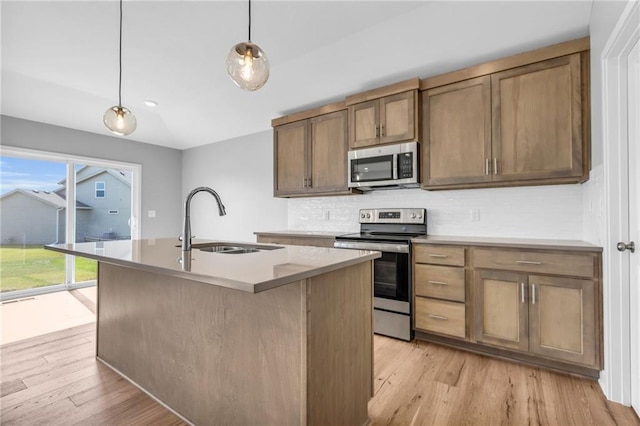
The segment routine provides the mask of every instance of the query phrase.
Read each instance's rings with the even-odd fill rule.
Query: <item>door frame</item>
[[[640,11],[640,2],[633,1],[628,3],[602,52],[601,59],[603,87],[603,149],[605,216],[605,246],[603,250],[603,274],[605,287],[604,298],[604,331],[608,337],[605,341],[605,368],[608,380],[600,381],[608,398],[626,405],[631,405],[631,374],[632,362],[630,354],[630,295],[629,256],[618,252],[615,245],[620,241],[629,241],[629,216],[628,183],[629,179],[628,160],[628,126],[629,120],[627,112],[628,100],[627,66],[626,59],[634,45],[640,38],[640,20],[636,19]]]

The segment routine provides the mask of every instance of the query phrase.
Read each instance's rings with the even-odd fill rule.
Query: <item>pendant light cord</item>
[[[248,0],[248,7],[249,5],[248,12],[249,23],[248,28],[248,41],[251,42],[251,0]]]
[[[122,76],[122,29],[123,23],[122,19],[123,15],[123,2],[124,1],[120,0],[120,19],[119,23],[120,27],[119,31],[119,94],[118,107],[122,108],[121,96]]]

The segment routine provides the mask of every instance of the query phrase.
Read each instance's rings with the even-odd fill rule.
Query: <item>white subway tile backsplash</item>
[[[358,211],[363,208],[417,207],[427,209],[428,234],[435,235],[575,239],[583,240],[583,185],[555,185],[543,186],[437,191],[426,191],[415,189],[377,191],[363,195],[288,199],[288,229],[293,230],[313,230],[343,232],[355,232],[359,230]],[[476,211],[475,220],[471,209]]]

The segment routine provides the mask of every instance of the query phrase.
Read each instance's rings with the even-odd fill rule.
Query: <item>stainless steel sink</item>
[[[228,254],[241,254],[254,253],[262,251],[267,251],[284,248],[280,246],[263,245],[245,244],[235,244],[219,242],[211,243],[193,244],[192,247],[199,250],[208,252]]]

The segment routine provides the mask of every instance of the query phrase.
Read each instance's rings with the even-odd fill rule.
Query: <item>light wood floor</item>
[[[596,382],[571,377],[422,342],[407,343],[392,339],[375,336],[375,395],[368,406],[372,425],[580,425],[640,425],[632,409],[605,400]],[[178,418],[95,359],[95,324],[89,324],[1,346],[1,425],[183,425]]]

